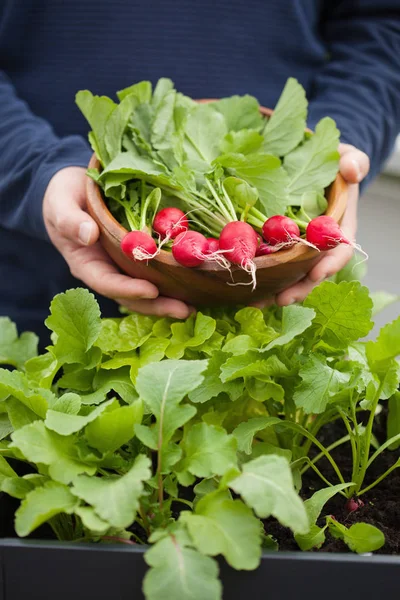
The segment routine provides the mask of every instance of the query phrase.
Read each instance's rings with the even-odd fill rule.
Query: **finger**
[[[132,300],[137,299],[153,299],[158,297],[159,293],[157,287],[148,281],[137,279],[121,274],[114,265],[110,258],[98,242],[93,246],[87,247],[77,246],[70,242],[61,249],[63,255],[69,266],[72,275],[100,294],[112,299],[120,298]]]
[[[314,287],[321,282],[337,273],[340,270],[350,261],[353,255],[354,251],[353,247],[341,243],[341,245],[327,253],[316,266],[308,273],[307,277]]]
[[[66,168],[57,173],[49,185],[44,198],[43,207],[43,215],[47,228],[52,230],[53,235],[60,236],[82,245],[93,245],[99,238],[99,229],[96,223],[86,211],[86,177],[84,169],[76,168]]]
[[[369,157],[363,152],[350,145],[344,144],[340,144],[339,149],[341,156],[339,166],[340,171],[345,180],[351,183],[358,183],[364,179],[368,173],[370,168],[370,164]]]
[[[306,277],[296,284],[285,290],[277,296],[276,300],[277,306],[286,306],[294,303],[303,301],[312,290],[323,281],[336,273],[340,270],[348,263],[352,256],[354,251],[352,247],[343,244],[328,252],[314,268],[310,271]]]
[[[99,237],[99,229],[96,223],[87,212],[81,209],[77,202],[68,197],[68,201],[63,202],[61,198],[54,211],[49,217],[52,228],[56,231],[58,235],[81,245],[86,246],[96,243]]]
[[[142,314],[152,315],[162,317],[170,317],[178,319],[185,319],[196,310],[193,307],[189,306],[182,302],[171,298],[160,297],[155,300],[136,300],[128,301],[123,298],[118,298],[117,302],[132,312],[138,312]]]
[[[344,234],[349,240],[354,241],[356,237],[357,227],[357,213],[359,190],[359,186],[351,183],[348,187],[348,200],[346,210],[342,220],[340,226]]]

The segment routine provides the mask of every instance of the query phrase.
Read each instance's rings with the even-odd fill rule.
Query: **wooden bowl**
[[[128,231],[117,222],[106,206],[101,190],[89,176],[87,182],[87,210],[97,223],[100,230],[100,242],[110,256],[123,272],[133,277],[148,280],[157,286],[161,295],[182,300],[196,307],[207,306],[246,305],[274,295],[302,279],[321,258],[324,254],[299,243],[286,250],[281,250],[274,254],[255,258],[257,281],[257,287],[253,292],[251,285],[229,286],[232,281],[228,272],[214,263],[206,264],[196,268],[185,268],[175,261],[171,252],[162,250],[156,258],[148,262],[135,262],[124,255],[120,248],[121,241]],[[347,204],[347,184],[339,173],[335,180],[327,190],[326,195],[328,203],[326,213],[340,223]],[[249,275],[239,268],[232,266],[234,283],[249,283]],[[94,153],[89,164],[89,168],[99,168],[100,164]],[[261,113],[270,117],[272,110],[261,107]],[[202,100],[199,102],[208,102],[212,100]]]

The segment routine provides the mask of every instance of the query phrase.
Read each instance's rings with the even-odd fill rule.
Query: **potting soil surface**
[[[359,522],[369,523],[380,529],[385,534],[385,544],[375,554],[400,554],[400,468],[394,470],[381,482],[361,497],[365,505],[350,513],[345,508],[346,499],[338,494],[326,504],[317,523],[318,526],[324,526],[326,516],[331,515],[347,527]],[[274,519],[268,519],[264,521],[265,527],[265,533],[271,535],[279,543],[279,550],[292,551],[299,551],[291,530],[282,526]],[[386,450],[375,460],[367,471],[364,487],[372,483],[400,458],[400,449],[392,451]],[[349,442],[332,451],[332,455],[341,471],[345,481],[351,481],[352,471],[352,459]],[[317,490],[325,485],[313,470],[309,469],[304,475],[301,495],[305,501]],[[318,436],[321,442],[327,446],[346,434],[343,424],[338,422],[328,425]],[[313,551],[336,552],[349,552],[348,548],[343,541],[335,538],[326,530],[326,540],[321,549]],[[380,444],[386,442],[386,405],[382,412],[376,419],[374,433]],[[327,459],[323,458],[318,463],[318,467],[327,479],[334,484],[339,483],[338,479]]]

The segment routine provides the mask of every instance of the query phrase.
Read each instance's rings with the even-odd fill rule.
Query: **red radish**
[[[256,277],[255,275],[256,267],[253,261],[258,245],[257,234],[249,224],[241,221],[234,221],[227,224],[223,229],[220,235],[219,242],[219,246],[221,250],[225,251],[230,262],[239,265],[251,275],[251,281],[254,289],[256,285]]]
[[[278,249],[276,246],[272,246],[266,243],[261,243],[258,247],[256,253],[256,257],[267,255],[271,254],[277,251]]]
[[[264,239],[272,246],[284,244],[291,244],[299,240],[300,236],[300,230],[297,224],[293,220],[288,217],[280,215],[276,215],[267,219],[262,228]]]
[[[131,231],[125,235],[121,243],[121,248],[124,254],[131,259],[139,261],[144,260],[149,260],[155,257],[159,251],[155,242],[149,234],[143,231]]]
[[[208,244],[208,249],[206,253],[207,254],[212,254],[218,251],[219,249],[219,243],[218,239],[214,238],[207,238]]]
[[[187,231],[190,228],[186,214],[178,208],[168,207],[159,211],[156,215],[153,222],[153,230],[163,238],[173,239],[183,232]]]
[[[320,250],[325,251],[336,247],[341,243],[353,245],[344,235],[338,223],[331,217],[326,215],[322,215],[313,219],[308,225],[306,231],[306,239]]]
[[[351,513],[355,511],[364,506],[364,502],[361,499],[357,498],[349,498],[346,503],[345,507],[348,513]]]
[[[200,233],[195,231],[186,231],[179,234],[174,240],[172,247],[172,253],[176,261],[180,264],[186,267],[196,267],[203,263],[207,257],[206,255],[209,245],[208,239]]]

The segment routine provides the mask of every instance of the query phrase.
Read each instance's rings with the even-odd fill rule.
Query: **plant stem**
[[[146,542],[143,541],[145,540],[143,540],[136,534],[132,532],[130,532],[132,536],[133,537],[142,545],[146,545]]]
[[[368,469],[374,460],[387,448],[393,443],[399,440],[400,438],[400,434],[396,434],[398,435],[393,436],[390,438],[383,444],[378,448],[368,461],[367,466]]]
[[[337,447],[350,440],[350,436],[346,435],[336,441],[326,448],[326,451],[329,452]],[[303,468],[300,472],[302,476],[308,469],[310,467],[317,462],[322,458],[324,457],[324,453],[320,452],[319,454],[315,456],[311,461],[310,459],[310,464]]]
[[[185,196],[177,191],[173,191],[171,195],[175,196],[185,202],[190,206],[197,208],[202,212],[206,213],[215,223],[221,226],[221,229],[226,225],[227,221],[217,214],[213,212],[207,208],[201,203],[193,198]]]
[[[163,483],[162,474],[161,472],[162,466],[161,450],[160,446],[158,450],[157,465],[157,470],[158,492],[158,499],[160,510],[162,510],[163,506]]]
[[[173,502],[176,502],[181,503],[187,506],[189,506],[192,510],[193,508],[193,502],[191,502],[187,500],[179,498],[173,498]]]
[[[266,215],[263,214],[263,213],[253,206],[250,210],[249,213],[261,221],[263,225],[267,219]]]
[[[150,524],[147,516],[142,506],[142,505],[139,504],[139,509],[138,511],[143,522],[143,526],[145,530],[148,537],[150,536]]]
[[[142,178],[141,183],[141,211],[140,226],[140,230],[143,230],[145,226],[146,216],[145,206],[146,196],[146,184],[144,180]]]
[[[347,417],[341,408],[339,406],[338,410],[341,417],[348,432],[348,437],[350,441],[351,445],[352,453],[352,461],[353,465],[352,470],[352,482],[356,476],[356,473],[359,467],[358,454],[353,432],[348,421]],[[357,428],[357,423],[355,423],[355,427]]]
[[[132,231],[136,231],[137,229],[137,224],[133,218],[132,216],[131,209],[131,205],[125,201],[116,200],[120,206],[124,209],[125,215],[129,225]]]
[[[74,536],[73,534],[74,530],[72,523],[72,517],[69,515],[61,513],[49,519],[49,524],[56,536],[59,541],[69,541],[73,540]]]
[[[356,493],[358,494],[364,480],[366,472],[369,462],[369,452],[371,443],[372,429],[375,417],[376,409],[379,402],[380,397],[383,387],[383,382],[381,381],[378,389],[372,403],[371,410],[364,438],[365,440],[364,453],[361,459],[361,467],[357,476],[356,481],[357,485],[355,489]]]
[[[356,449],[357,454],[356,459],[356,463],[359,467],[361,460],[361,452],[360,437],[358,428],[357,413],[357,409],[356,407],[358,399],[357,397],[353,401],[353,389],[351,393],[350,405],[353,423],[354,425],[354,430]],[[355,470],[352,475],[352,482],[354,477],[357,475]]]
[[[321,479],[325,483],[329,486],[327,487],[333,487],[333,484],[328,480],[324,477],[324,476],[315,465],[308,457],[302,457],[302,458],[298,460],[302,460],[305,461],[308,465],[306,471],[308,468],[312,468],[317,474]],[[291,468],[296,464],[294,463],[290,464]],[[300,473],[301,474],[303,473],[303,469]]]
[[[232,216],[227,209],[220,198],[219,197],[217,193],[208,179],[206,177],[206,183],[218,206],[222,214],[226,217],[228,221],[237,220],[236,218],[236,214],[234,212],[234,218],[232,218]]]
[[[344,479],[340,470],[337,464],[327,449],[306,429],[297,424],[298,423],[286,423],[287,427],[298,431],[300,430],[302,434],[318,447],[330,463],[339,479],[340,483],[345,483]],[[282,425],[285,425],[284,421]]]
[[[252,215],[250,211],[249,212],[247,216],[247,222],[255,227],[260,230],[262,230],[262,227],[264,223],[257,218],[253,216]]]
[[[378,484],[385,478],[394,470],[399,467],[398,461],[395,461],[397,462],[388,469],[377,479],[371,484],[368,486],[362,489],[358,494],[358,495],[362,495],[366,493],[366,492],[370,490]]]
[[[315,436],[318,432],[321,427],[325,424],[325,420],[324,419],[325,415],[323,414],[318,416],[310,426],[310,429],[308,430],[312,436]],[[304,451],[307,455],[313,443],[311,438],[309,438],[305,441],[304,446]]]
[[[228,207],[231,212],[232,216],[234,215],[235,218],[231,220],[237,220],[236,210],[232,202],[232,201],[227,193],[223,184],[222,183],[222,188],[223,194],[226,200],[227,204]]]

